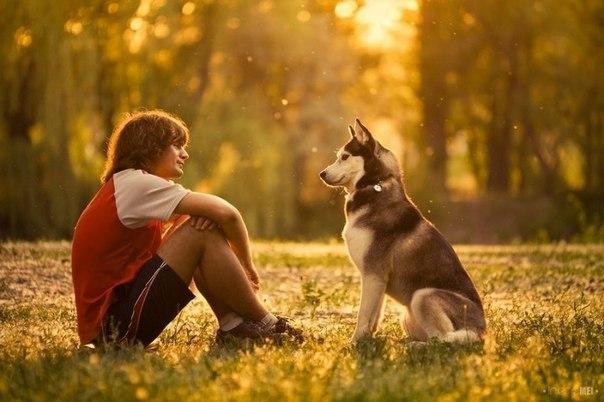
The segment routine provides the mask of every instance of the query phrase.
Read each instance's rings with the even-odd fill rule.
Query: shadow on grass
[[[485,353],[484,348],[484,344],[480,342],[471,343],[467,344],[442,342],[437,340],[431,340],[423,345],[403,344],[405,348],[405,352],[401,357],[402,361],[407,365],[412,367],[417,366],[423,366],[431,364],[439,364],[456,365],[465,357],[472,355],[482,355]]]
[[[445,364],[449,366],[457,365],[464,357],[477,354],[482,356],[485,352],[483,343],[478,342],[469,344],[449,343],[433,340],[425,343],[415,344],[382,336],[363,339],[353,345],[342,348],[342,353],[352,353],[356,359],[359,369],[373,366],[378,362],[382,365],[391,365],[413,367],[437,364]]]

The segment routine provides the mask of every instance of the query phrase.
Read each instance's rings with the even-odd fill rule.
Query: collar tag
[[[377,192],[381,192],[382,190],[382,186],[379,184],[377,184],[373,186],[373,189]]]

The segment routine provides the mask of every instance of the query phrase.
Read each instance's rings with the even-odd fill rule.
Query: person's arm
[[[188,218],[187,216],[174,213],[173,213],[168,220],[162,222],[162,238],[172,233],[176,227],[178,227],[184,220]]]
[[[179,214],[204,217],[220,226],[234,252],[243,266],[251,282],[257,286],[259,282],[259,278],[252,259],[248,232],[242,217],[238,210],[232,205],[220,197],[204,193],[190,192],[180,202],[174,211],[175,213]]]

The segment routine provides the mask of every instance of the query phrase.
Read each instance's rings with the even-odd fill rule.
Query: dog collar
[[[374,184],[369,184],[362,188],[371,188],[373,191],[378,193],[383,191],[384,189],[383,182],[389,178],[384,178],[386,179],[382,179],[378,180],[378,182]]]
[[[378,193],[383,191],[384,188],[382,183],[386,182],[388,180],[394,176],[391,175],[389,175],[385,177],[378,180],[376,184],[372,185],[370,184],[374,191]]]
[[[384,183],[388,180],[394,177],[393,175],[386,175],[388,176],[378,179],[377,183],[368,183],[357,189],[356,191],[358,191],[370,189],[375,192],[378,193],[383,191],[384,189]]]

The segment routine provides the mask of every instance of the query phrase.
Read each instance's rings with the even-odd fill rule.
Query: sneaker
[[[293,340],[301,344],[304,340],[303,332],[295,328],[288,323],[289,318],[277,316],[278,321],[274,325],[267,329],[263,329],[260,324],[249,321],[245,321],[229,331],[224,331],[218,328],[216,339],[216,343],[224,343],[230,340],[250,340],[256,343],[272,342],[279,345],[288,340]]]
[[[231,330],[225,331],[218,329],[216,336],[216,343],[222,343],[230,339],[237,339],[241,340],[244,339],[248,339],[256,341],[261,341],[264,337],[258,325],[250,321],[243,321],[243,322]]]
[[[277,316],[277,322],[268,330],[273,334],[278,335],[285,336],[299,343],[303,343],[304,339],[303,331],[294,327],[289,323],[290,319],[286,317]]]

